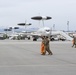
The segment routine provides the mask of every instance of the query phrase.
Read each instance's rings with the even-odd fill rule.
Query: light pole
[[[67,31],[69,31],[69,21],[67,21]]]
[[[53,30],[55,30],[55,24],[53,24]]]

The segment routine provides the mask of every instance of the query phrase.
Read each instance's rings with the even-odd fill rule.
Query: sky
[[[0,28],[6,27],[5,28],[13,26],[11,27],[19,26],[16,24],[20,23],[29,22],[27,23],[32,23],[32,25],[27,28],[39,27],[39,28],[43,26],[42,21],[40,21],[32,20],[31,17],[38,16],[49,16],[53,18],[49,20],[45,20],[44,22],[44,26],[47,26],[53,29],[54,28],[56,30],[66,30],[67,32],[68,28],[70,30],[76,30],[76,0],[0,0]],[[67,24],[68,20],[69,22],[69,27]]]

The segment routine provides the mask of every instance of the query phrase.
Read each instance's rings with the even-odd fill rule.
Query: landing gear
[[[37,39],[35,38],[33,38],[33,41],[37,41]]]
[[[33,36],[33,41],[37,41],[37,37]]]
[[[30,37],[28,37],[28,40],[30,40]]]

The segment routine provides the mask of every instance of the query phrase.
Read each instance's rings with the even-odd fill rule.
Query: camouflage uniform
[[[72,47],[76,46],[75,45],[75,37],[73,35],[73,38],[72,43],[73,43]]]
[[[48,37],[45,37],[44,41],[45,51],[47,51],[49,55],[50,53],[52,55],[53,54],[50,49],[49,46],[49,41]]]
[[[76,49],[76,37],[74,37],[74,43]]]

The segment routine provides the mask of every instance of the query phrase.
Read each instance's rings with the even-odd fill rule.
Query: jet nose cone
[[[50,34],[50,32],[46,32],[46,34]]]

